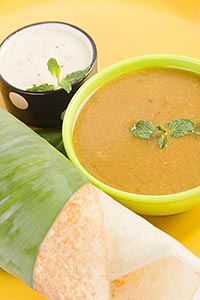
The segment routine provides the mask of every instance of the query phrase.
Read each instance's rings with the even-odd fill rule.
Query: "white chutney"
[[[61,68],[61,78],[74,71],[82,70],[91,65],[93,57],[93,50],[92,45],[88,37],[81,31],[67,24],[54,22],[50,23],[35,24],[24,28],[18,31],[7,38],[2,45],[0,51],[0,74],[6,81],[17,88],[25,90],[36,85],[40,85],[45,83],[52,84],[57,88],[56,79],[48,72],[47,62],[49,58],[54,57],[57,61]]]

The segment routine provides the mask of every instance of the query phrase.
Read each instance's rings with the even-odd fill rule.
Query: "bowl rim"
[[[163,68],[163,62],[170,64],[170,67],[181,69],[186,69],[193,72],[200,73],[200,60],[195,58],[173,54],[152,54],[150,55],[138,56],[126,59],[113,64],[105,68],[94,75],[82,85],[80,89],[75,94],[71,100],[66,110],[63,121],[62,130],[62,136],[65,149],[69,158],[76,167],[95,185],[113,197],[130,201],[148,203],[165,203],[182,201],[188,198],[194,197],[200,194],[200,186],[181,192],[171,194],[155,195],[137,194],[123,191],[108,185],[99,180],[89,173],[80,163],[73,147],[73,129],[77,114],[81,109],[84,104],[83,102],[87,100],[93,92],[104,84],[123,74],[128,73],[127,68],[135,64],[146,63],[150,62],[151,67],[155,66],[156,61]],[[181,67],[182,63],[185,67]],[[147,67],[143,67],[144,70]]]
[[[93,39],[86,31],[79,27],[70,23],[59,21],[47,20],[49,21],[42,21],[34,23],[29,24],[19,28],[7,35],[0,44],[0,52],[4,44],[17,33],[31,27],[43,25],[47,24],[58,24],[69,27],[73,28],[73,29],[81,32],[88,40],[92,48],[92,58],[90,63],[89,68],[86,74],[83,78],[72,83],[72,87],[76,86],[78,84],[87,78],[87,77],[93,70],[95,66],[97,59],[97,48],[95,43]],[[13,89],[13,90],[22,94],[37,96],[40,95],[49,95],[61,90],[63,90],[62,88],[58,88],[58,89],[52,91],[42,92],[33,92],[22,89],[15,86],[9,82],[2,76],[1,71],[0,74],[0,80],[2,80],[5,84]]]

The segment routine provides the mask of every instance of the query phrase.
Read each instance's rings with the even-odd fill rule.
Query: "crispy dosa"
[[[200,260],[177,241],[152,225],[142,218],[115,201],[110,197],[90,184],[86,184],[77,191],[66,204],[43,241],[34,268],[34,288],[51,300],[192,300],[200,284]]]

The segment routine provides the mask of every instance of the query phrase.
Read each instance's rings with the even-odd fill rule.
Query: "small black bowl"
[[[62,126],[62,121],[64,112],[68,105],[71,99],[75,93],[79,88],[86,80],[97,72],[97,51],[96,46],[93,40],[86,32],[79,28],[73,25],[67,23],[54,21],[42,22],[29,25],[19,29],[11,34],[4,40],[0,46],[0,52],[1,48],[8,39],[18,32],[29,27],[42,24],[60,24],[71,27],[72,30],[78,31],[86,37],[92,48],[92,57],[87,74],[83,79],[75,81],[72,85],[72,89],[70,93],[68,93],[62,88],[53,91],[47,92],[31,92],[18,88],[14,86],[5,79],[0,72],[0,87],[4,102],[8,111],[14,115],[19,119],[28,125],[33,127],[44,128],[54,128]]]

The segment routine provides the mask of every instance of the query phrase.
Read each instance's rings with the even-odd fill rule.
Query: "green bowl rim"
[[[162,61],[173,61],[177,63],[184,63],[194,65],[199,68],[199,70],[193,70],[191,66],[185,67],[188,70],[195,72],[200,72],[200,61],[198,59],[185,56],[169,54],[154,54],[152,55],[147,55],[130,58],[120,61],[109,66],[100,71],[84,83],[81,87],[75,94],[69,104],[66,110],[63,121],[62,132],[63,141],[65,149],[69,158],[76,167],[93,183],[98,187],[107,193],[116,198],[127,200],[135,202],[151,203],[162,203],[183,201],[184,200],[196,196],[200,193],[200,186],[181,192],[172,194],[158,195],[150,195],[138,194],[122,191],[118,189],[112,187],[104,183],[97,179],[88,172],[86,170],[81,164],[78,159],[75,153],[72,140],[74,120],[78,110],[80,109],[81,105],[89,95],[96,90],[92,88],[97,82],[99,88],[104,78],[110,77],[106,82],[107,82],[113,79],[118,76],[113,76],[116,70],[122,70],[127,66],[131,64],[150,61],[154,63]],[[181,66],[171,65],[169,66],[181,69]],[[129,73],[125,71],[119,74]],[[87,96],[86,98],[84,97],[85,93]],[[162,67],[162,63],[160,66]]]

